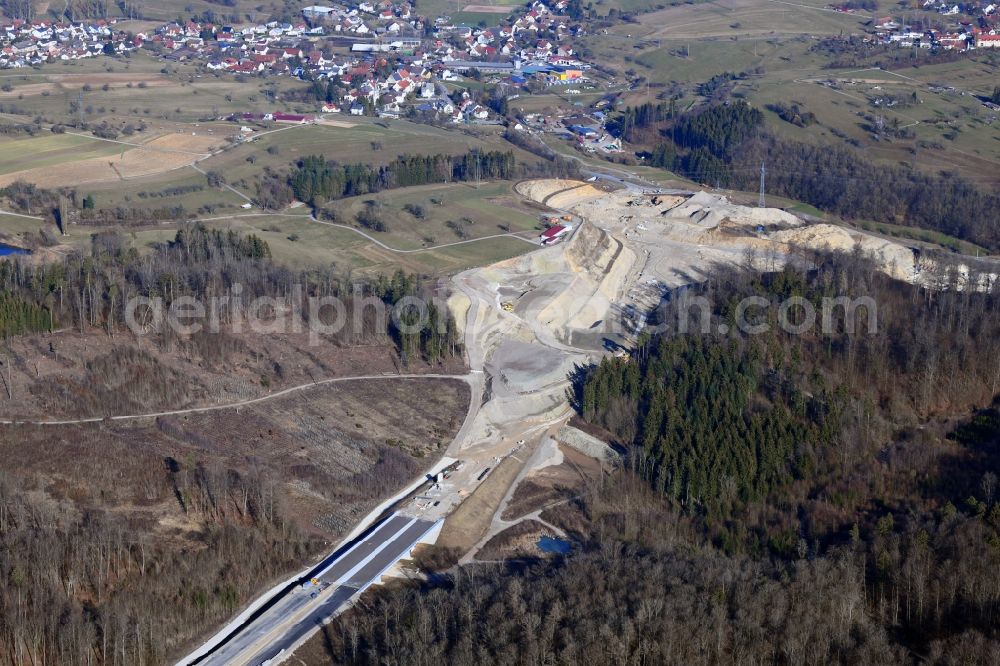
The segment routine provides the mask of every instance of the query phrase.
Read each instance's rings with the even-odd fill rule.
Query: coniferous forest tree
[[[26,333],[52,330],[53,326],[52,314],[46,307],[26,301],[7,293],[1,293],[0,298],[0,338],[5,338]]]
[[[387,189],[453,181],[471,181],[491,179],[509,179],[514,177],[516,164],[513,152],[487,151],[473,151],[460,156],[442,154],[422,156],[401,155],[386,166],[373,166],[365,164],[341,165],[317,155],[303,157],[290,177],[290,183],[297,199],[315,206],[329,200],[378,192]]]

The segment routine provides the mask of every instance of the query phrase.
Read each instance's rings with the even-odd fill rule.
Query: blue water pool
[[[0,256],[16,255],[23,254],[29,254],[30,252],[24,249],[7,245],[0,243]]]
[[[547,553],[563,555],[568,554],[572,549],[572,544],[566,540],[548,536],[542,536],[537,543],[538,548],[543,552]]]

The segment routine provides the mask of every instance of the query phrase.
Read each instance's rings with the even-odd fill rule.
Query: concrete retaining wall
[[[576,428],[567,425],[560,428],[556,436],[556,441],[567,445],[586,455],[617,466],[621,461],[619,454],[606,443]]]

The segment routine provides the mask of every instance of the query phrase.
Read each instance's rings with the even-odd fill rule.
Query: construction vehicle
[[[514,304],[511,302],[504,302],[501,304],[501,308],[506,312],[512,312],[514,309]]]
[[[308,581],[305,582],[300,586],[302,590],[309,593],[310,598],[315,599],[321,591],[328,586],[322,583],[318,578],[313,577]]]
[[[563,215],[561,219],[565,221],[572,221],[573,219],[574,218],[570,215]]]

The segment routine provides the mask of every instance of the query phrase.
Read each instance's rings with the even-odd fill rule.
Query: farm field
[[[166,0],[152,5],[142,5],[142,16],[147,20],[155,20],[159,23],[175,19],[179,16],[198,15],[211,12],[221,20],[233,23],[244,22],[257,22],[280,15],[283,9],[282,4],[273,0],[261,2],[246,0],[232,0],[223,5],[205,0]],[[141,24],[146,21],[136,21]]]
[[[989,183],[997,181],[1000,164],[1000,144],[995,139],[1000,136],[1000,125],[988,119],[983,108],[959,103],[922,91],[917,94],[925,100],[912,108],[877,110],[870,105],[862,92],[855,87],[850,93],[840,93],[811,84],[811,89],[803,90],[808,84],[790,85],[784,92],[750,94],[748,98],[762,106],[773,101],[806,100],[800,107],[817,115],[817,125],[799,129],[768,112],[770,124],[779,134],[800,140],[814,142],[837,142],[836,135],[845,136],[863,145],[870,156],[884,161],[908,164],[931,171],[958,169],[969,180]],[[913,139],[873,141],[865,115],[873,117],[880,113],[887,124],[905,126],[913,133]],[[914,92],[897,87],[882,86],[882,92],[908,96]],[[984,141],[984,135],[995,140]]]
[[[622,104],[631,105],[660,101],[679,94],[681,110],[702,99],[700,85],[717,76],[747,72],[750,76],[730,83],[735,96],[742,97],[765,112],[769,129],[784,138],[828,145],[852,144],[883,163],[908,165],[932,173],[952,170],[972,181],[991,186],[1000,183],[1000,119],[975,97],[990,94],[995,86],[995,59],[988,54],[946,63],[889,71],[872,68],[829,69],[832,54],[819,47],[819,37],[841,32],[836,22],[854,21],[854,31],[862,17],[786,6],[787,14],[781,21],[771,20],[787,33],[763,34],[750,31],[766,25],[762,12],[777,2],[749,3],[738,0],[731,5],[701,4],[672,7],[639,17],[639,25],[614,26],[610,35],[593,35],[587,38],[589,51],[617,71],[631,70],[649,81],[650,86],[638,85],[622,96]],[[803,112],[815,114],[816,122],[803,128],[782,120],[769,106],[797,104]],[[524,102],[539,111],[551,105],[567,110],[576,99],[561,101],[549,95],[547,103],[534,99]],[[872,131],[876,117],[901,134],[877,136]],[[899,101],[886,105],[877,101],[894,98]]]
[[[121,152],[121,146],[111,143],[82,136],[66,134],[44,134],[33,138],[0,138],[0,174],[7,174],[30,169],[41,169],[92,158],[101,158]]]
[[[491,26],[498,25],[511,12],[505,12],[501,13],[489,11],[474,11],[464,10],[451,13],[452,21],[457,25],[480,26]]]
[[[641,51],[635,58],[635,62],[644,68],[652,81],[663,83],[674,82],[701,83],[717,75],[729,72],[752,71],[756,68],[762,68],[769,75],[785,78],[784,72],[791,73],[787,78],[795,78],[803,75],[811,66],[819,70],[825,62],[820,56],[810,53],[812,40],[801,37],[787,37],[778,39],[765,39],[753,38],[690,40],[674,39],[656,41],[657,47]]]
[[[172,171],[165,182],[162,175],[135,178],[124,181],[101,183],[81,188],[81,193],[93,195],[97,208],[113,208],[119,206],[129,206],[143,208],[167,208],[182,207],[193,215],[197,214],[214,215],[224,212],[237,212],[245,200],[226,188],[213,188],[208,186],[204,175],[191,168]]]
[[[20,170],[0,176],[0,184],[23,178],[44,187],[75,186],[80,197],[92,195],[97,208],[183,208],[186,219],[209,218],[206,224],[236,227],[259,234],[271,244],[276,258],[293,265],[336,265],[369,272],[392,271],[401,266],[416,272],[437,275],[515,256],[532,247],[523,241],[507,237],[402,255],[377,246],[353,231],[309,222],[305,206],[275,215],[257,213],[249,217],[238,208],[246,201],[227,188],[209,188],[205,175],[189,168],[194,160],[225,144],[225,137],[239,129],[238,123],[189,123],[151,120],[145,130],[121,139],[138,146],[67,135],[11,140],[20,154],[34,154],[40,160],[66,159],[64,164]],[[401,154],[436,152],[461,154],[475,147],[485,150],[513,150],[521,162],[533,163],[539,159],[503,141],[497,128],[443,129],[401,120],[385,121],[332,118],[332,125],[282,126],[260,129],[255,140],[230,148],[199,163],[200,170],[220,172],[231,186],[248,196],[255,196],[255,179],[265,168],[286,172],[299,157],[315,153],[340,162],[388,163]],[[500,225],[533,238],[539,215],[513,195],[508,184],[483,184],[479,189],[459,184],[383,192],[377,198],[386,204],[389,231],[375,236],[393,249],[412,250],[505,233]],[[127,229],[123,231],[141,252],[174,236],[178,223]],[[70,225],[61,243],[85,249],[99,227]],[[338,202],[349,226],[368,198]],[[26,221],[12,217],[9,225],[0,219],[0,233],[22,234]],[[59,142],[100,149],[98,158],[84,151],[57,151]],[[408,204],[426,211],[422,221],[403,209]],[[434,205],[430,198],[442,199],[447,205]]]
[[[853,15],[834,12],[823,0],[807,0],[795,4],[774,0],[726,0],[718,2],[684,3],[642,14],[637,17],[638,25],[624,24],[615,26],[608,31],[613,35],[630,35],[635,39],[666,39],[673,38],[700,39],[710,37],[758,36],[773,36],[807,34],[824,34],[833,35],[858,29],[862,22],[871,18],[864,14]]]
[[[208,226],[238,229],[245,233],[254,233],[268,242],[275,260],[295,267],[335,265],[343,270],[363,274],[391,273],[398,269],[425,275],[443,275],[513,257],[530,250],[532,246],[524,241],[506,237],[465,243],[444,248],[403,253],[394,252],[381,247],[352,230],[318,223],[303,215],[252,215],[205,222]],[[159,230],[146,233],[137,233],[137,242],[164,241],[174,233]],[[375,238],[392,247],[393,239],[384,234],[369,233]]]
[[[336,125],[281,126],[260,130],[255,139],[199,161],[199,169],[222,173],[229,184],[249,197],[255,196],[255,179],[266,168],[287,172],[300,157],[316,154],[344,163],[386,164],[403,154],[425,154],[431,152],[462,154],[471,149],[513,151],[520,162],[535,163],[538,158],[515,147],[501,138],[496,130],[472,131],[449,130],[398,120],[388,124],[363,118],[352,122],[335,118]],[[165,151],[161,155],[147,149],[107,144],[117,149],[119,159],[88,163],[90,168],[82,169],[76,164],[67,165],[67,170],[81,173],[59,173],[60,185],[84,185],[85,192],[94,194],[100,207],[128,204],[138,206],[182,206],[194,212],[210,203],[218,210],[230,206],[239,206],[245,201],[228,190],[202,190],[194,193],[177,191],[205,183],[204,177],[187,168],[196,158],[225,145],[224,138],[240,128],[234,123],[189,124],[169,122],[150,123],[146,132],[131,138],[133,142],[148,141],[145,145]],[[40,184],[57,178],[51,173],[32,174]],[[155,198],[145,199],[140,195],[154,193]],[[122,156],[119,148],[128,148]]]
[[[171,134],[154,137],[143,143],[126,143],[122,141],[109,141],[74,135],[62,135],[71,140],[83,142],[64,149],[60,147],[60,137],[42,137],[20,140],[25,144],[14,146],[14,152],[28,155],[25,159],[10,158],[9,166],[31,164],[35,146],[40,142],[43,164],[26,169],[5,172],[0,177],[0,186],[20,179],[42,187],[74,186],[127,179],[172,171],[190,165],[200,156],[206,155],[220,144],[218,137]],[[55,148],[51,147],[55,138]],[[94,152],[101,156],[91,156]]]
[[[483,16],[489,25],[493,25],[499,22],[503,17],[524,4],[515,0],[427,0],[419,5],[422,14],[433,17],[445,15],[450,16],[453,22],[457,24],[464,23],[475,26],[475,22],[469,23],[468,16],[476,14]]]
[[[280,102],[286,90],[305,88],[305,83],[289,77],[239,80],[231,75],[209,73],[193,64],[165,62],[146,53],[134,53],[129,58],[113,61],[98,59],[52,63],[39,71],[0,74],[0,104],[5,112],[17,112],[20,122],[29,122],[38,114],[53,122],[65,122],[71,118],[95,122],[105,120],[112,123],[164,120],[180,122],[205,122],[239,111],[269,111],[276,110],[313,112],[318,110],[315,105]],[[71,108],[82,93],[83,109]]]
[[[390,246],[402,249],[414,249],[511,232],[540,231],[540,207],[534,208],[515,194],[509,182],[484,183],[479,187],[466,183],[433,185],[395,190],[332,202],[328,207],[334,209],[344,224],[353,224],[358,214],[368,207],[375,206],[387,227],[387,232],[368,232]]]
[[[231,183],[252,176],[266,167],[285,169],[301,157],[317,154],[342,163],[387,164],[402,154],[464,153],[473,148],[488,150],[513,150],[519,161],[537,161],[537,157],[516,148],[502,139],[497,130],[489,128],[467,133],[459,129],[443,129],[402,120],[380,121],[368,118],[351,118],[352,127],[317,125],[279,127],[269,132],[265,131],[253,140],[201,163],[202,168],[224,171]]]
[[[464,243],[447,247],[398,253],[381,247],[351,229],[325,225],[308,219],[308,209],[300,213],[275,214],[257,213],[225,213],[201,219],[206,226],[255,234],[269,243],[274,260],[297,269],[333,265],[345,273],[374,275],[391,273],[399,269],[416,274],[441,276],[510,258],[531,250],[532,245],[516,238],[502,237]],[[173,240],[181,224],[173,223],[119,230],[129,243],[143,253],[150,252],[155,245]],[[0,239],[6,237],[14,242],[26,232],[35,233],[44,223],[0,214]],[[59,237],[64,249],[75,248],[86,250],[90,245],[92,235],[113,227],[69,225],[66,236]],[[373,237],[393,248],[396,240],[388,234],[371,233]],[[526,238],[532,238],[535,233],[526,233]]]

